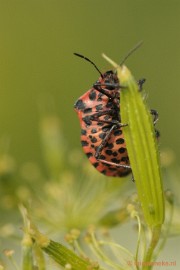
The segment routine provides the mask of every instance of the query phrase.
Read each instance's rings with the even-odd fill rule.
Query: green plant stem
[[[73,252],[62,245],[58,243],[51,240],[50,241],[47,247],[43,247],[42,249],[54,260],[59,264],[63,266],[64,267],[68,265],[70,265],[71,268],[69,269],[74,270],[87,270],[89,266],[90,268],[90,263],[87,261],[79,257]],[[98,269],[97,267],[91,268],[92,269]]]
[[[146,253],[143,260],[143,265],[142,270],[148,270],[152,269],[152,266],[151,265],[147,265],[151,262],[153,254],[153,253],[158,242],[160,237],[161,231],[161,226],[157,226],[152,229],[152,235],[150,244]]]

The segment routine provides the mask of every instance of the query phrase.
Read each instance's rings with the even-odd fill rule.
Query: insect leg
[[[150,112],[154,117],[153,121],[154,125],[155,125],[158,120],[158,112],[156,110],[152,109],[151,108]]]
[[[143,89],[143,84],[145,83],[146,79],[144,78],[141,79],[137,81],[139,82],[137,82],[139,87],[139,88],[140,93]]]
[[[93,84],[93,86],[97,91],[99,89],[98,87],[99,86],[106,86],[104,87],[108,86],[106,87],[112,87],[112,89],[118,88],[122,87],[118,84],[120,83],[99,83],[97,82]],[[96,89],[97,88],[98,88],[98,89]]]
[[[151,108],[150,112],[154,117],[153,121],[154,125],[157,123],[158,119],[158,112],[156,110],[152,109]],[[157,139],[160,137],[160,133],[156,128],[155,130],[155,135]]]
[[[96,90],[110,98],[113,98],[111,94],[107,93],[108,90],[113,90],[121,88],[126,88],[126,86],[122,86],[117,83],[100,83],[96,82],[98,83],[93,84],[93,86]],[[104,88],[106,89],[101,88],[101,86],[108,87],[110,88],[108,89]]]
[[[100,155],[103,149],[111,135],[113,130],[118,127],[116,126],[118,125],[112,125],[112,126],[108,132],[107,133],[105,137],[102,141],[98,148],[97,149],[95,154],[95,158],[99,161],[105,164],[112,165],[110,166],[122,167],[127,169],[131,169],[131,167],[129,165],[119,164],[112,162],[104,160],[100,158]]]
[[[101,86],[103,86],[111,88],[111,90],[114,90],[116,88],[126,88],[126,86],[123,86],[118,83],[99,83],[97,82],[93,84],[93,86],[96,90],[109,97],[112,98],[112,96],[108,93],[107,93],[105,89],[101,88]],[[141,79],[137,82],[139,87],[139,91],[141,92],[143,88],[143,84],[145,83],[146,79],[142,78],[144,79]],[[107,90],[109,90],[108,88]]]
[[[157,139],[160,137],[160,133],[156,128],[155,130],[155,135]]]
[[[104,89],[100,88],[102,87],[99,87],[103,85],[99,83],[95,83],[94,85],[93,83],[93,87],[99,92],[105,95],[110,98],[111,98],[111,95],[107,93]]]
[[[112,132],[117,126],[116,125],[112,125],[112,126],[108,132],[106,134],[105,138],[104,138],[99,146],[96,151],[95,156],[97,159],[98,159],[102,151],[102,150],[108,141],[108,140],[110,137]]]
[[[111,90],[115,89],[116,88],[126,88],[126,86],[123,86],[118,83],[99,83],[97,82],[93,84],[93,87],[98,91],[106,95],[111,97],[111,96],[107,94],[105,90],[100,87],[102,86],[109,87],[113,88]],[[138,81],[139,91],[142,91],[143,87],[143,83],[144,84],[146,80],[147,79],[143,78],[139,80]]]
[[[108,161],[100,159],[101,158],[95,158],[102,163],[113,166],[117,166],[115,167],[120,168],[121,167],[127,169],[131,169],[131,166],[129,165],[120,164]]]

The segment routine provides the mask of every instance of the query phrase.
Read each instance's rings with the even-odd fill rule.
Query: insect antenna
[[[124,64],[124,63],[131,54],[132,54],[142,45],[143,41],[141,41],[135,45],[128,53],[121,62],[120,65],[120,66]]]
[[[73,54],[84,59],[92,64],[99,73],[103,79],[103,74],[101,72],[95,64],[95,63],[91,61],[91,60],[84,56],[80,54],[76,53]]]

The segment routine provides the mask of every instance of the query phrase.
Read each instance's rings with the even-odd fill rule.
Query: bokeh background
[[[126,61],[126,65],[130,68],[136,79],[143,78],[147,79],[144,87],[148,95],[148,103],[150,108],[157,109],[159,116],[158,128],[161,134],[160,149],[172,148],[177,158],[177,164],[180,157],[180,105],[180,86],[179,82],[180,74],[180,1],[166,1],[114,0],[110,1],[100,0],[25,0],[0,0],[0,152],[8,151],[14,159],[16,168],[27,162],[34,162],[43,167],[44,163],[40,135],[39,120],[43,114],[56,114],[60,119],[63,133],[66,138],[67,153],[76,148],[80,150],[80,133],[79,122],[73,109],[73,105],[77,98],[90,88],[99,76],[97,72],[88,62],[74,56],[75,51],[88,57],[96,63],[100,70],[104,72],[111,68],[107,62],[101,57],[101,52],[105,53],[115,61],[120,62],[124,57],[139,41],[144,40],[143,45]]]

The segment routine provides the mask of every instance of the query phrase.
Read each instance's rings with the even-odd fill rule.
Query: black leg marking
[[[99,82],[95,83],[94,82],[93,86],[96,90],[107,96],[112,99],[113,99],[112,95],[111,95],[108,93],[106,92],[109,90],[115,90],[116,88],[118,89],[122,88],[126,88],[128,87],[119,85],[119,83],[97,83]],[[109,89],[107,88],[103,89],[102,86],[107,87],[111,88]]]
[[[103,85],[99,83],[95,83],[94,85],[93,83],[93,87],[99,92],[105,95],[110,98],[112,98],[111,94],[107,93],[107,91],[101,88],[101,85]]]
[[[150,112],[154,117],[153,121],[154,125],[157,123],[158,119],[158,112],[156,110],[152,109],[151,108]]]
[[[143,89],[143,84],[145,83],[146,79],[144,78],[139,80],[138,81],[139,91],[141,92]]]
[[[160,133],[156,128],[155,130],[155,135],[157,139],[160,137]]]
[[[108,139],[109,139],[111,135],[113,130],[118,126],[115,125],[114,124],[106,134],[105,138],[104,138],[99,146],[96,151],[95,156],[97,159],[98,159],[104,147],[108,141]]]
[[[99,86],[111,87],[113,89],[122,87],[118,84],[120,83],[97,83],[99,82],[95,83],[92,85],[96,87]]]

